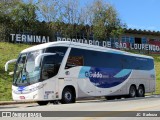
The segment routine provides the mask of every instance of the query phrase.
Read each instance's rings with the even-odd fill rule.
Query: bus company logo
[[[99,72],[85,72],[85,76],[89,78],[103,78],[103,75]]]

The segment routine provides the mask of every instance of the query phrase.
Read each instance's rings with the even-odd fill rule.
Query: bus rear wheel
[[[37,101],[37,103],[41,106],[46,105],[50,102],[46,101]]]
[[[62,96],[61,103],[64,104],[74,103],[75,102],[75,98],[74,94],[72,90],[68,88],[65,88],[62,93]]]
[[[137,91],[137,96],[140,97],[144,97],[145,93],[143,86],[139,86],[139,87]]]
[[[136,97],[136,87],[132,85],[129,90],[129,97],[132,98]]]

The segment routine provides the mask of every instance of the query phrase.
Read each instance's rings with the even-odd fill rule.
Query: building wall
[[[159,46],[160,49],[160,35],[145,34],[131,33],[126,33],[119,37],[120,42],[125,42],[129,44],[135,44],[133,43],[140,44],[149,44]],[[147,53],[145,52],[152,54],[160,54],[159,50],[158,52],[156,51],[139,51],[145,53]]]

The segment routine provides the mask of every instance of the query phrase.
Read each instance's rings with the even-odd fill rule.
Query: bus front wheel
[[[37,101],[37,103],[41,106],[49,104],[48,103],[48,101]]]
[[[75,102],[75,98],[74,93],[70,88],[65,88],[62,93],[62,96],[61,103],[64,104],[74,103]]]

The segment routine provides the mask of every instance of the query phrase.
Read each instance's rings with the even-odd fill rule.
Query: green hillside
[[[17,58],[18,55],[20,51],[32,45],[16,44],[0,42],[0,101],[7,100],[12,100],[11,95],[11,88],[12,80],[12,76],[9,76],[8,73],[7,74],[4,70],[5,61],[6,62],[11,59]],[[156,94],[160,94],[160,55],[151,55],[155,58],[155,62],[157,77],[156,75],[157,79]],[[9,70],[14,70],[13,69],[14,65],[13,65],[9,67]],[[8,71],[10,72],[12,71]]]
[[[11,97],[11,88],[12,80],[12,76],[8,75],[9,74],[5,72],[4,69],[5,62],[7,62],[9,60],[17,58],[20,51],[30,46],[31,45],[18,44],[14,44],[2,42],[0,42],[0,101],[7,100],[12,100]],[[14,65],[10,66],[9,67],[10,72],[9,70],[10,73],[12,69],[13,72],[13,69]]]

